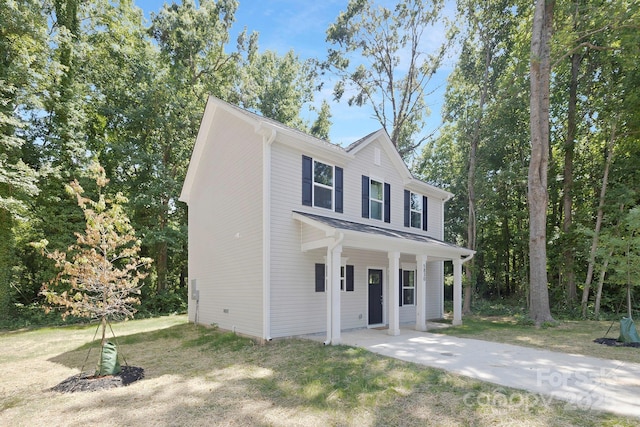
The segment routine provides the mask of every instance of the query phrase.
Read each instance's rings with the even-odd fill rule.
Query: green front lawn
[[[0,334],[0,368],[4,373],[0,388],[0,425],[97,425],[138,426],[142,425],[311,426],[391,426],[395,425],[482,426],[627,426],[638,425],[638,420],[594,411],[580,411],[562,402],[549,403],[532,394],[373,354],[361,349],[344,346],[333,347],[302,340],[282,340],[262,346],[250,340],[211,329],[187,324],[184,315],[155,319],[138,320],[114,325],[120,347],[130,365],[144,367],[146,378],[127,387],[90,393],[59,394],[47,390],[77,372],[85,359],[96,327],[71,327]],[[482,322],[468,322],[464,327],[449,330],[461,334],[482,330]],[[98,357],[95,348],[90,360]],[[91,363],[84,370],[94,369]],[[537,339],[535,330],[531,339]]]

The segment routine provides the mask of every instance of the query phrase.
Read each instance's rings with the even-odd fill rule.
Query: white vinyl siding
[[[255,336],[262,336],[262,138],[238,119],[228,114],[218,114],[214,121],[222,122],[215,127],[202,154],[189,201],[189,278],[196,281],[200,297],[198,308],[198,322],[204,324],[215,324],[224,329]],[[189,300],[189,320],[195,321],[195,302]]]
[[[292,212],[301,209],[300,196],[302,189],[302,182],[300,178],[300,152],[281,144],[276,141],[272,146],[271,180],[271,336],[276,338],[320,332],[326,330],[326,292],[315,292],[315,263],[325,263],[326,251],[318,250],[304,253],[300,250],[304,235],[305,239],[313,240],[324,237],[323,233],[301,224],[292,218]],[[319,212],[315,207],[304,207],[310,211],[319,214],[329,215],[334,212],[328,210]]]

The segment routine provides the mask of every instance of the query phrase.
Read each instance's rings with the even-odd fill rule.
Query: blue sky
[[[250,34],[253,30],[259,33],[259,41],[260,51],[271,50],[283,55],[291,48],[302,59],[315,58],[324,59],[328,45],[325,40],[327,27],[333,23],[340,12],[346,9],[349,0],[240,0],[232,33],[232,41],[245,26]],[[335,143],[346,145],[382,127],[373,117],[371,107],[348,107],[345,100],[338,104],[331,99],[331,85],[329,84],[324,92],[315,95],[318,106],[323,98],[330,102],[332,113],[332,125],[329,139]],[[439,88],[427,101],[431,112],[425,132],[430,133],[441,124],[440,110],[447,77],[453,64],[453,59],[449,59],[438,74],[430,89]],[[161,0],[134,0],[136,5],[142,9],[148,18],[150,13],[159,11],[165,1]],[[444,34],[438,29],[432,33],[433,43],[443,39]],[[449,13],[453,14],[453,3],[447,0]]]

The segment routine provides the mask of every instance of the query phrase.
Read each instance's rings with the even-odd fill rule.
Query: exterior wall
[[[429,229],[426,233],[421,230],[404,227],[404,186],[403,179],[378,142],[373,142],[357,153],[356,157],[347,164],[336,164],[329,159],[316,156],[280,143],[277,137],[272,146],[271,183],[271,336],[275,338],[326,331],[326,292],[315,292],[315,263],[326,263],[326,249],[318,249],[302,253],[301,242],[325,238],[323,232],[302,224],[292,218],[292,211],[300,211],[352,221],[426,234],[432,237],[441,238],[443,234],[441,200],[429,198],[428,211]],[[388,257],[386,252],[363,251],[345,247],[342,253],[342,258],[348,258],[346,264],[354,266],[354,292],[341,292],[341,329],[366,327],[368,323],[368,268],[381,268],[384,272],[383,299],[389,301]],[[303,206],[301,201],[302,187],[301,165],[303,153],[324,163],[344,167],[344,213],[336,213],[327,209]],[[362,175],[391,184],[391,223],[361,217]],[[427,318],[442,317],[442,268],[437,268],[443,263],[428,263],[427,302]],[[415,322],[415,306],[404,306],[400,308],[400,322]],[[375,147],[380,150],[380,166],[374,164]],[[415,262],[415,255],[403,255],[403,261]],[[389,307],[385,304],[383,318],[387,323]]]
[[[189,320],[204,324],[216,324],[221,328],[258,337],[262,336],[262,160],[262,137],[253,132],[253,128],[232,115],[223,112],[215,115],[211,133],[199,163],[189,202],[189,280],[191,288],[194,280],[200,295],[197,315],[195,302],[189,293]]]
[[[306,253],[301,252],[301,224],[292,218],[292,210],[301,210],[301,154],[279,143],[277,137],[272,146],[271,179],[271,336],[275,338],[319,332],[326,330],[326,297],[324,293],[315,293],[314,263],[325,263],[326,251],[319,250]]]
[[[444,290],[443,288],[444,264],[441,260],[434,262],[427,262],[427,297],[425,314],[426,312],[426,319],[439,319],[443,317],[444,313],[443,314]]]

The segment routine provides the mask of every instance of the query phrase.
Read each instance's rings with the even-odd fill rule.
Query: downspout
[[[262,280],[263,298],[263,336],[265,341],[271,341],[271,306],[270,302],[271,298],[271,270],[270,266],[271,256],[271,166],[271,146],[276,137],[277,133],[276,128],[271,128],[269,135],[262,131],[263,137],[263,174],[262,178],[263,182],[262,206],[263,236],[263,276]],[[260,123],[259,127],[255,130],[258,131],[264,123]]]
[[[326,340],[322,343],[325,345],[330,345],[332,338],[332,297],[333,289],[332,285],[333,279],[333,268],[332,262],[334,249],[344,241],[344,233],[338,232],[338,238],[333,243],[327,247],[327,271],[325,275],[325,278],[329,277],[331,279],[327,281],[328,286],[326,286],[327,296],[327,308],[326,312],[327,318],[327,335]]]

